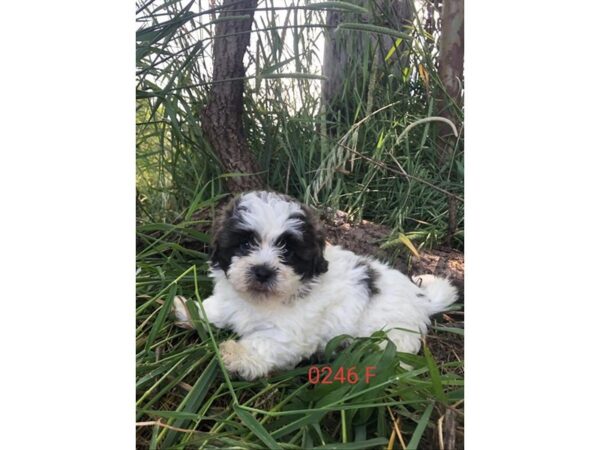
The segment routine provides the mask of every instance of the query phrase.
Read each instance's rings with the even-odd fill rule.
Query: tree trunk
[[[456,112],[456,108],[462,108],[463,70],[464,60],[464,0],[443,0],[441,27],[439,70],[439,74],[445,93],[440,94],[437,104],[438,114],[452,121],[456,124],[459,122]],[[441,148],[438,159],[440,166],[448,162],[456,141],[451,128],[445,124],[441,124],[438,129],[441,141]],[[446,237],[446,242],[449,246],[456,231],[456,200],[448,196],[449,216],[448,229]]]
[[[444,0],[442,12],[442,24],[440,50],[440,61],[439,65],[440,77],[448,94],[460,105],[463,72],[464,50],[464,0]]]
[[[323,58],[322,75],[327,78],[321,82],[321,101],[323,106],[331,107],[334,99],[339,98],[341,93],[345,70],[348,63],[348,53],[341,39],[338,35],[341,31],[335,29],[342,21],[342,11],[328,10],[326,17],[326,23],[327,27],[324,31],[324,54]]]
[[[216,27],[213,54],[213,85],[209,94],[207,104],[201,113],[201,123],[204,134],[220,161],[225,172],[245,175],[226,178],[227,189],[233,193],[248,190],[265,188],[264,182],[258,174],[259,168],[246,140],[243,124],[243,96],[245,71],[243,63],[244,54],[249,43],[254,13],[258,0],[225,0]],[[223,20],[229,16],[241,16],[248,16],[243,19]]]
[[[441,93],[438,103],[438,113],[456,123],[457,121],[453,109],[462,107],[463,68],[464,58],[464,0],[443,0],[440,46],[439,75],[446,94]],[[452,133],[449,127],[442,127],[444,136]],[[446,159],[449,146],[445,145],[442,150],[444,154],[442,159]],[[452,107],[451,100],[455,103],[456,107]]]
[[[365,99],[373,93],[363,92],[367,87],[366,78],[373,75],[364,71],[363,58],[369,58],[369,66],[375,65],[382,66],[384,57],[397,39],[386,36],[356,31],[335,30],[341,22],[365,22],[372,23],[401,31],[412,22],[413,14],[412,2],[405,0],[377,0],[372,4],[373,10],[369,17],[358,16],[354,13],[331,10],[327,11],[322,74],[326,77],[321,86],[321,103],[327,114],[328,121],[348,122],[353,120],[357,105],[352,104],[353,92],[360,92]],[[408,44],[403,42],[388,63],[390,71],[397,71],[398,75],[408,62],[403,53]],[[371,2],[361,1],[359,6],[368,7]],[[344,91],[347,95],[342,102]],[[368,69],[372,72],[373,68]]]

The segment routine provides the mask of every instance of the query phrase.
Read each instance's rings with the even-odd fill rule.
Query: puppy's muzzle
[[[260,285],[268,285],[274,280],[276,275],[276,271],[272,268],[264,264],[252,266],[251,270],[251,275],[254,282]]]

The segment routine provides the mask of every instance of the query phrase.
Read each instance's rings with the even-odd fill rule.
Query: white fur
[[[258,232],[261,236],[263,242],[274,242],[284,231],[299,233],[298,226],[302,223],[297,219],[288,219],[291,214],[299,213],[303,214],[301,207],[299,203],[287,201],[278,194],[274,192],[250,192],[243,195],[240,202],[240,207],[246,208],[242,217],[247,229]]]
[[[326,246],[324,255],[329,264],[328,271],[317,277],[307,285],[291,268],[281,263],[280,255],[273,243],[282,232],[295,228],[296,224],[286,219],[290,213],[301,211],[296,203],[283,200],[275,194],[271,197],[262,193],[263,199],[253,195],[241,203],[249,209],[243,212],[244,224],[261,235],[261,243],[246,257],[234,257],[227,275],[220,269],[211,271],[215,281],[214,294],[204,301],[203,306],[209,321],[219,328],[232,328],[241,338],[237,341],[229,340],[220,345],[221,356],[228,370],[248,380],[268,375],[272,370],[292,368],[303,359],[322,349],[335,336],[346,334],[357,337],[368,336],[378,330],[385,330],[400,352],[416,353],[420,348],[422,334],[426,333],[430,321],[429,316],[445,309],[457,299],[457,291],[447,280],[429,275],[418,276],[414,282],[400,272],[379,261],[354,254],[337,246]],[[277,283],[268,294],[259,295],[247,290],[244,272],[253,264],[267,262],[278,269]],[[365,261],[379,274],[376,282],[379,292],[371,295],[365,283]],[[174,308],[178,321],[184,325],[190,321],[181,297],[176,297]]]

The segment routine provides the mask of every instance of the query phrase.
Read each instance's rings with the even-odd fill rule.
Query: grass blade
[[[445,404],[449,403],[443,389],[440,373],[436,363],[428,347],[424,345],[423,349],[428,369],[430,374],[433,390],[433,392],[437,399]]]
[[[173,285],[169,290],[166,301],[158,308],[162,308],[161,309],[151,329],[146,342],[145,348],[146,352],[149,352],[151,347],[164,323],[165,319],[170,311],[173,299],[175,295],[177,286]]]
[[[194,413],[198,411],[212,384],[217,372],[217,359],[213,358],[204,371],[180,405],[178,411],[190,413]],[[162,448],[168,448],[182,432],[173,430],[167,430],[166,436],[164,437],[164,441],[161,445]],[[179,428],[187,428],[191,420],[183,418],[179,418],[169,424]]]
[[[417,426],[407,446],[407,450],[418,450],[418,445],[427,426],[430,417],[433,410],[433,403],[430,403],[422,415],[417,424]]]
[[[330,444],[314,448],[318,449],[322,449],[337,450],[337,449],[344,450],[360,450],[368,448],[377,447],[387,444],[388,439],[381,437],[383,438],[376,438],[358,442],[346,443],[342,443]]]
[[[243,409],[238,405],[234,405],[234,409],[236,413],[240,419],[249,430],[255,435],[270,449],[282,449],[279,445],[261,424],[248,412]]]

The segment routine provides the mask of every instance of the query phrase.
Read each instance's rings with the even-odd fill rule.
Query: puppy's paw
[[[253,355],[241,344],[233,340],[228,340],[223,342],[219,346],[219,350],[224,364],[227,371],[240,377],[246,380],[253,380],[262,376],[267,376],[268,370],[260,359]]]
[[[223,361],[226,368],[231,372],[235,372],[238,367],[240,361],[243,357],[246,351],[240,344],[233,340],[228,340],[223,342],[219,346],[219,350]]]
[[[175,317],[175,325],[181,328],[188,329],[194,329],[192,322],[185,304],[186,304],[187,300],[185,297],[179,295],[174,297],[171,310],[172,313]]]

